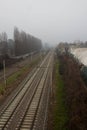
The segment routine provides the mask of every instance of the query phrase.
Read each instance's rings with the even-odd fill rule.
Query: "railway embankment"
[[[48,119],[48,123],[47,130],[68,130],[68,124],[67,126],[68,118],[68,111],[65,98],[66,94],[65,96],[65,87],[62,75],[60,73],[60,66],[61,68],[60,60],[55,56],[54,60],[55,59],[53,73],[52,81],[53,79],[52,86],[52,91],[50,101],[49,108]]]
[[[68,55],[65,54],[63,55],[58,56],[59,59],[61,64],[60,68],[60,72],[62,75],[64,83],[65,95],[66,95],[65,97],[68,110],[69,118],[68,126],[69,130],[86,130],[87,128],[87,88],[81,76],[80,67],[78,63],[72,58]]]
[[[83,80],[81,73],[81,66],[72,56],[65,53],[61,54],[58,53],[57,55],[57,59],[58,61],[56,63],[56,57],[55,59],[53,75],[53,89],[49,106],[48,127],[48,129],[46,130],[87,130],[87,87]]]

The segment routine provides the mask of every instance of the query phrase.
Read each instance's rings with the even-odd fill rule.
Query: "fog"
[[[33,35],[39,38],[44,42],[47,42],[51,44],[57,44],[57,43],[62,41],[65,42],[71,42],[77,40],[86,41],[87,39],[87,0],[0,0],[0,32],[6,31],[6,34],[7,32],[9,38],[12,38],[13,36],[13,32],[14,26],[16,26],[20,29],[18,30],[24,30],[24,31]]]

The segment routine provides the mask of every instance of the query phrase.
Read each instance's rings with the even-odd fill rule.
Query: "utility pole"
[[[42,51],[40,49],[40,58],[42,62]]]
[[[32,60],[32,51],[31,53],[31,62]]]
[[[5,64],[5,60],[3,60],[3,65],[4,77],[4,82],[6,88],[6,75]]]

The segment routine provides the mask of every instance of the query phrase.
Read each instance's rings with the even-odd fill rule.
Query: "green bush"
[[[86,85],[87,85],[87,67],[85,66],[83,67],[82,67],[81,71],[81,75]]]

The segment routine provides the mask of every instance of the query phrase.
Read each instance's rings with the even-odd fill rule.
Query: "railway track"
[[[45,84],[47,80],[48,75],[50,68],[51,67],[49,67],[52,61],[53,53],[51,52],[49,52],[47,56],[41,64],[42,65],[38,66],[28,79],[26,81],[15,94],[2,108],[0,114],[0,130],[34,130],[36,127],[36,123],[38,119],[37,117],[38,117],[41,104],[44,98],[43,93],[45,93],[46,86]]]

